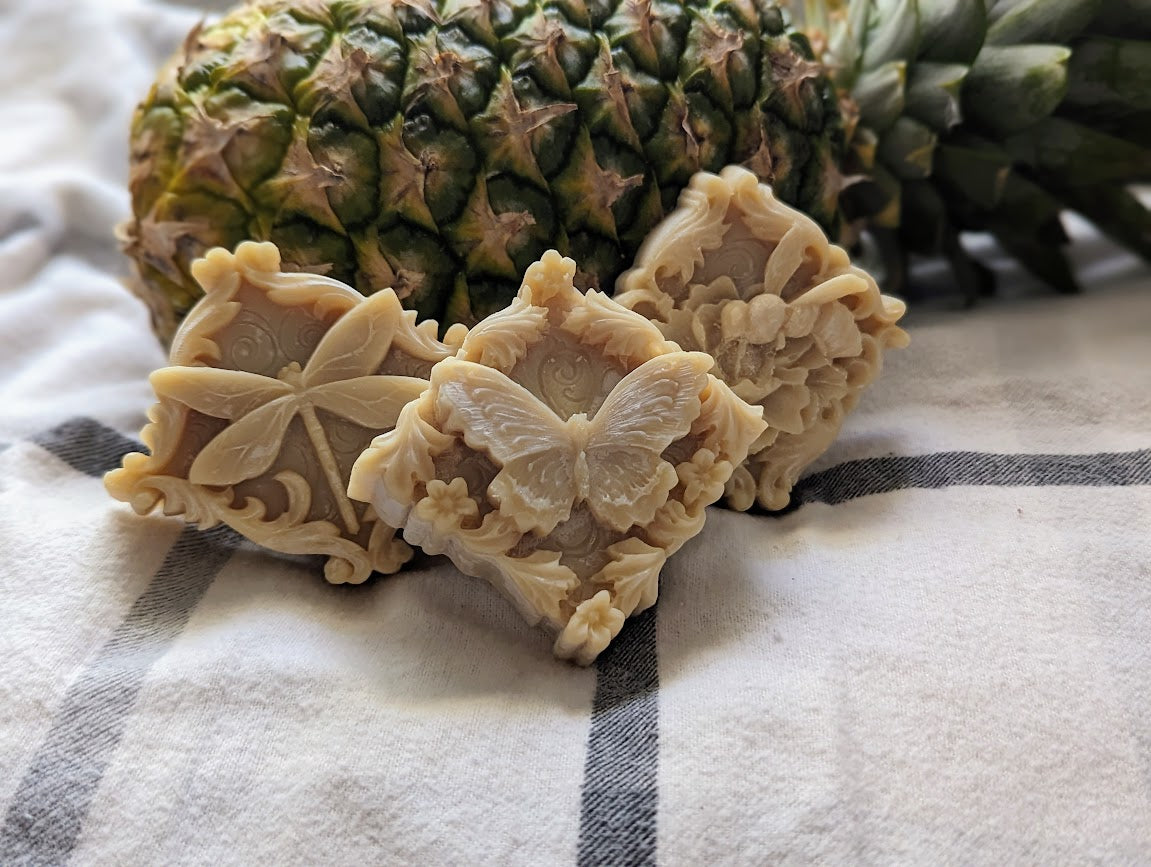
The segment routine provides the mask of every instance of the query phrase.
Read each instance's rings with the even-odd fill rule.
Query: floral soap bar
[[[206,527],[222,522],[259,544],[284,553],[328,555],[325,575],[331,582],[363,582],[373,571],[394,572],[411,556],[411,550],[371,509],[347,498],[346,483],[353,462],[376,435],[392,427],[403,406],[424,391],[432,366],[455,350],[437,339],[435,322],[415,323],[415,313],[405,311],[391,289],[366,299],[342,283],[316,275],[281,273],[279,252],[273,244],[241,243],[234,255],[217,248],[193,265],[193,274],[207,293],[187,317],[172,342],[170,365],[150,377],[158,398],[141,436],[152,454],[129,454],[105,480],[108,491],[143,515],[156,508]]]
[[[446,553],[464,573],[489,579],[507,594],[531,623],[542,621],[557,632],[555,654],[588,665],[618,633],[626,617],[653,605],[664,560],[703,527],[706,506],[719,498],[730,475],[765,428],[760,408],[749,406],[708,372],[714,361],[703,353],[680,351],[647,320],[594,291],[584,295],[573,287],[575,263],[551,250],[528,271],[518,297],[509,308],[475,325],[454,357],[436,364],[429,389],[402,410],[395,429],[377,438],[352,469],[349,491],[353,498],[372,503],[383,519],[404,530],[405,539],[431,553]]]
[[[617,302],[653,319],[663,334],[686,349],[708,352],[715,360],[714,374],[728,383],[741,398],[762,407],[769,427],[728,484],[727,504],[745,510],[756,502],[768,509],[783,509],[800,472],[829,446],[864,389],[879,374],[885,349],[906,346],[909,336],[896,324],[905,311],[904,302],[881,294],[874,279],[850,263],[845,250],[830,244],[819,226],[807,216],[781,202],[751,172],[732,165],[719,174],[698,173],[681,195],[678,206],[643,242],[633,268],[619,277]]]

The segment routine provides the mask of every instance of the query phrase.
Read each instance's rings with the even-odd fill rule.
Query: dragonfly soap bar
[[[129,454],[105,480],[108,491],[143,515],[157,508],[205,527],[223,522],[260,545],[289,554],[326,554],[325,576],[334,583],[364,581],[373,571],[394,572],[411,556],[411,549],[366,505],[349,500],[345,487],[353,462],[376,435],[392,427],[404,405],[424,391],[432,365],[454,353],[455,347],[437,340],[435,322],[415,323],[415,312],[404,311],[391,289],[366,298],[340,282],[311,274],[280,272],[280,255],[274,244],[248,242],[232,253],[217,248],[193,265],[193,274],[207,293],[186,318],[172,343],[170,365],[150,377],[158,399],[141,436],[152,454]],[[462,337],[462,326],[447,337]]]
[[[765,428],[761,408],[749,406],[708,372],[714,361],[703,353],[682,351],[647,320],[594,291],[584,295],[573,287],[575,263],[551,251],[530,268],[512,306],[483,320],[468,333],[457,355],[433,367],[430,388],[402,410],[394,430],[377,438],[352,469],[349,491],[353,498],[372,503],[382,519],[404,530],[405,539],[431,553],[446,553],[463,572],[488,579],[505,592],[530,622],[542,622],[556,631],[555,654],[588,665],[620,631],[625,618],[654,604],[664,560],[703,528],[706,506],[721,496],[729,476]]]
[[[745,510],[756,502],[768,509],[784,508],[799,473],[829,446],[864,389],[879,374],[885,349],[906,346],[909,337],[897,324],[904,312],[904,302],[881,294],[874,278],[851,263],[845,250],[829,243],[821,228],[805,215],[781,202],[747,170],[732,165],[719,174],[698,173],[681,195],[678,206],[643,242],[633,267],[617,282],[617,302],[653,319],[664,336],[686,349],[707,352],[716,360],[712,373],[729,384],[738,396],[763,408],[769,427],[728,484],[727,504]]]

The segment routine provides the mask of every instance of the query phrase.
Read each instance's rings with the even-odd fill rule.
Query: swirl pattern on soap
[[[278,347],[276,331],[265,316],[253,309],[244,309],[233,321],[219,341],[222,350],[221,365],[229,369],[249,371],[267,376],[274,376],[284,365],[283,357]]]
[[[576,346],[554,343],[545,351],[541,348],[531,350],[515,368],[512,376],[562,418],[568,418],[579,411],[593,414],[622,377],[616,369],[601,358],[589,359],[585,351]]]

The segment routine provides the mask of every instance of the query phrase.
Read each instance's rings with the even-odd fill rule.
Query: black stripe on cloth
[[[912,488],[931,489],[955,486],[1125,486],[1151,484],[1151,448],[1138,451],[1073,455],[1045,454],[990,454],[965,451],[945,452],[909,457],[882,457],[849,461],[800,479],[794,488],[788,511],[807,503],[837,504],[861,497]]]
[[[652,865],[656,863],[658,779],[658,662],[656,650],[656,616],[654,607],[628,623],[618,639],[599,657],[582,793],[578,862],[581,867],[596,865]]]
[[[82,670],[66,692],[54,722],[19,785],[0,828],[0,865],[60,865],[68,860],[103,775],[118,746],[147,673],[185,627],[192,612],[235,548],[236,533],[225,527],[203,532],[186,526],[166,556],[154,578],[95,658]]]
[[[629,622],[615,643],[600,657],[583,786],[578,857],[581,867],[603,864],[655,864],[658,794],[658,661],[654,609]],[[938,488],[961,485],[1032,486],[1120,486],[1151,484],[1151,449],[1129,452],[1080,455],[1010,455],[952,452],[913,457],[886,457],[850,461],[801,479],[794,489],[788,512],[806,503],[835,504],[865,496],[913,488]]]
[[[98,477],[120,466],[121,460],[126,453],[144,450],[140,444],[90,418],[79,417],[67,421],[41,434],[32,437],[32,441],[79,472],[89,476]]]

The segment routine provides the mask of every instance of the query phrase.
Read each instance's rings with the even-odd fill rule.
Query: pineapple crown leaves
[[[859,120],[849,151],[848,170],[870,174],[871,182],[847,190],[843,200],[849,215],[867,218],[888,258],[889,290],[902,291],[908,253],[942,254],[950,259],[962,290],[970,299],[991,289],[991,273],[968,258],[958,239],[962,230],[987,230],[1032,273],[1058,290],[1075,291],[1075,278],[1059,246],[1067,242],[1059,211],[1069,206],[1095,222],[1103,231],[1145,258],[1151,258],[1151,216],[1126,186],[1151,178],[1151,42],[1151,23],[1142,0],[808,0],[796,12],[805,23],[840,86],[858,106]]]

